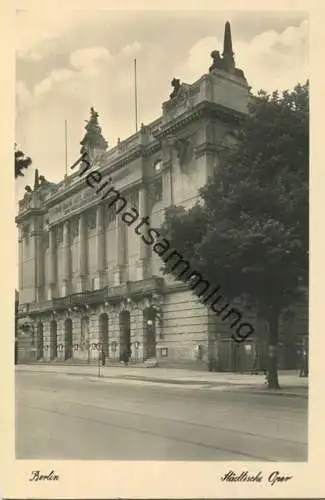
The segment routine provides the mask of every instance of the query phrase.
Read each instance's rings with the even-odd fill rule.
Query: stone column
[[[115,280],[114,278],[115,285],[120,285],[123,281],[125,266],[125,225],[122,220],[117,214],[115,223],[116,233],[116,259]]]
[[[63,259],[63,270],[64,274],[63,283],[63,291],[62,295],[65,296],[70,294],[71,269],[70,260],[70,238],[69,225],[69,221],[65,221],[63,228],[63,246],[64,250]]]
[[[36,216],[33,222],[33,228],[31,234],[31,240],[33,243],[33,254],[35,265],[34,271],[35,295],[35,300],[38,302],[42,300],[41,292],[43,275],[42,268],[42,264],[41,239],[40,226],[39,221]]]
[[[21,226],[19,227],[18,244],[18,269],[19,273],[18,282],[18,288],[20,293],[23,289],[23,231]]]
[[[146,278],[150,274],[149,267],[149,247],[142,239],[139,235],[140,241],[140,253],[139,260],[137,266],[137,276],[138,280],[142,280]],[[149,215],[148,214],[148,192],[146,187],[142,186],[139,190],[139,220]],[[146,236],[148,226],[143,224],[141,231],[144,236]]]
[[[97,206],[96,221],[96,246],[97,266],[96,289],[99,289],[103,287],[104,267],[105,243],[105,237],[103,221],[103,208],[102,204]]]
[[[81,213],[79,220],[79,271],[80,275],[79,289],[80,293],[86,289],[87,275],[87,234],[86,217],[86,213]]]
[[[48,299],[50,300],[56,296],[57,286],[57,252],[56,241],[55,228],[53,227],[49,229],[49,280]]]

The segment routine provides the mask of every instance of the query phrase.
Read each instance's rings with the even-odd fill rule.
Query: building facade
[[[48,181],[36,171],[33,190],[27,186],[25,196],[19,203],[19,212],[17,216],[19,256],[18,361],[63,361],[94,362],[101,356],[103,364],[128,359],[137,363],[155,357],[160,364],[205,363],[211,356],[218,361],[218,370],[245,369],[253,364],[253,357],[256,353],[256,343],[253,337],[244,345],[234,345],[228,325],[217,320],[216,315],[199,302],[185,285],[161,275],[161,259],[131,226],[124,222],[102,191],[86,182],[81,170],[89,167],[81,160],[73,169],[71,174],[57,184]],[[85,135],[81,142],[81,155],[87,154],[93,170],[99,172],[104,184],[110,184],[142,218],[147,216],[153,229],[161,226],[166,208],[172,205],[192,206],[198,200],[198,192],[217,165],[220,152],[234,143],[233,132],[247,112],[250,90],[243,71],[235,67],[229,23],[226,23],[222,58],[217,50],[211,53],[212,64],[198,81],[190,85],[173,78],[170,97],[162,106],[162,115],[150,124],[141,126],[137,133],[109,149],[101,131],[96,111],[92,108]],[[253,311],[245,311],[258,332],[263,329]],[[298,323],[302,334],[305,328],[300,317]]]

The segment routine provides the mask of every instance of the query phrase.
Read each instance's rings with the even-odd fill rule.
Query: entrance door
[[[100,341],[102,348],[102,353],[103,357],[102,361],[104,365],[105,364],[105,360],[109,357],[109,348],[108,327],[108,315],[104,313],[100,315],[99,321],[100,335]]]
[[[37,326],[36,337],[36,360],[43,358],[43,323],[39,322]]]
[[[52,320],[50,326],[50,360],[53,360],[57,358],[57,324],[55,320]]]
[[[65,360],[71,359],[72,357],[72,343],[73,341],[72,336],[73,338],[72,331],[72,320],[68,317],[65,321],[65,349],[64,354]]]
[[[145,346],[144,359],[156,358],[156,322],[155,311],[151,308],[149,308],[144,310],[143,314],[144,318]]]
[[[119,318],[120,322],[120,360],[127,361],[131,358],[131,334],[130,317],[130,313],[127,311],[122,311]]]

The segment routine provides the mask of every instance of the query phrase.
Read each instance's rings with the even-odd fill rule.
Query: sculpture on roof
[[[217,50],[215,50],[211,52],[211,56],[213,60],[213,62],[209,69],[210,72],[215,69],[223,69],[223,60],[220,55],[220,52]]]
[[[246,79],[242,70],[235,67],[234,53],[232,47],[232,41],[231,28],[228,20],[225,25],[224,40],[222,58],[218,50],[211,51],[211,55],[213,62],[209,69],[210,72],[216,69],[224,71],[228,73],[232,73],[238,77]]]
[[[90,150],[99,150],[106,151],[108,144],[104,138],[101,132],[101,128],[98,122],[98,113],[91,106],[90,113],[90,119],[86,121],[85,128],[86,132],[81,142],[80,141],[81,147],[80,153],[83,154],[86,152],[89,153]]]
[[[173,78],[173,80],[171,82],[172,87],[174,88],[171,94],[170,93],[170,98],[173,99],[177,94],[181,87],[180,79]]]

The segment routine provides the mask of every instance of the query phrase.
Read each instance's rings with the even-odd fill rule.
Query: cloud
[[[92,48],[81,49],[76,51],[71,54],[70,59],[72,66],[81,71],[87,70],[89,66],[95,66],[101,64],[106,64],[111,58],[109,51],[104,47],[90,47]]]
[[[16,54],[18,58],[23,59],[40,60],[51,50],[52,42],[59,38],[64,33],[72,29],[78,20],[76,14],[71,10],[62,7],[58,8],[56,12],[46,8],[45,1],[41,9],[36,9],[20,10],[16,12]]]
[[[68,163],[72,164],[79,155],[81,139],[84,133],[83,128],[92,105],[98,112],[100,124],[110,147],[115,145],[118,137],[125,138],[135,132],[134,111],[134,74],[133,59],[137,56],[138,68],[138,110],[139,122],[149,123],[160,115],[162,102],[167,100],[171,91],[170,82],[174,75],[191,84],[206,73],[211,63],[210,52],[215,49],[222,51],[222,42],[213,36],[199,39],[185,53],[185,48],[180,50],[176,44],[173,51],[167,49],[168,45],[162,40],[156,43],[140,43],[136,34],[133,42],[108,49],[98,41],[92,46],[82,48],[81,42],[77,50],[73,49],[66,59],[60,58],[60,64],[43,75],[36,83],[19,81],[16,88],[17,100],[16,140],[33,160],[34,167],[38,167],[47,178],[54,181],[62,179],[65,167],[64,132],[64,120],[68,120]],[[298,26],[289,27],[281,31],[268,30],[247,40],[234,39],[236,65],[243,69],[253,90],[263,89],[270,90],[290,88],[308,77],[308,27],[306,22]],[[42,45],[30,41],[29,54],[36,53]],[[58,31],[61,27],[52,26],[52,35]],[[38,32],[38,39],[45,34]],[[23,179],[16,189],[25,182]]]
[[[131,44],[127,45],[121,49],[121,54],[128,56],[134,56],[138,54],[141,51],[142,47],[140,43],[136,41]]]
[[[61,69],[57,70],[53,70],[49,75],[49,76],[44,79],[38,84],[34,88],[33,96],[36,97],[40,95],[45,94],[55,89],[57,84],[65,83],[73,78],[74,72],[70,70],[66,69]]]
[[[215,47],[221,47],[216,37],[206,37],[197,42],[193,47],[189,50],[187,59],[184,64],[179,73],[180,78],[188,83],[191,83],[196,80],[202,75],[207,72],[210,65],[212,61],[210,63],[210,54]]]
[[[23,81],[18,81],[16,84],[16,88],[17,108],[22,109],[30,104],[32,97],[31,93]]]
[[[134,132],[133,103],[134,94],[133,87],[133,56],[141,53],[142,47],[137,41],[125,46],[113,57],[107,48],[100,46],[89,47],[74,51],[70,54],[68,67],[53,69],[29,91],[23,81],[17,85],[17,97],[24,106],[25,112],[21,120],[17,120],[16,136],[17,140],[32,158],[34,167],[39,168],[46,177],[54,181],[59,181],[64,173],[64,120],[68,120],[68,161],[71,165],[79,155],[80,141],[84,133],[83,126],[89,115],[90,106],[94,106],[98,112],[104,136],[108,139],[110,146],[115,145],[118,137],[124,138]],[[20,193],[25,180],[17,184],[18,193]],[[152,93],[155,94],[156,88],[152,86]],[[156,73],[150,77],[155,79]]]

